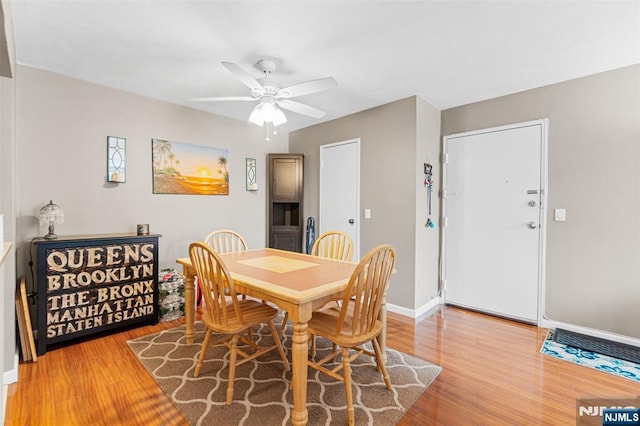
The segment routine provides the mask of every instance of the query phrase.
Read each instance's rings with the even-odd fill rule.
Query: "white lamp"
[[[260,104],[253,109],[248,121],[259,126],[263,126],[264,122],[264,119],[262,113],[262,105]]]
[[[52,240],[57,238],[57,236],[54,232],[54,224],[62,224],[64,221],[64,214],[61,208],[51,200],[49,203],[40,209],[40,225],[48,224],[48,234],[44,235],[44,239],[48,240]]]
[[[287,119],[283,112],[279,109],[274,98],[270,96],[264,96],[260,99],[260,103],[253,110],[249,118],[249,122],[262,126],[266,123],[272,123],[274,127],[287,122]]]
[[[277,126],[286,122],[287,122],[287,118],[284,114],[279,108],[275,107],[273,119],[273,126]]]

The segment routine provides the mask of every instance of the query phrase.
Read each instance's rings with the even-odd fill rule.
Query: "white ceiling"
[[[289,120],[280,130],[291,131],[417,94],[440,110],[630,65],[640,63],[640,1],[448,1],[237,1],[149,0],[145,1],[53,0],[11,0],[17,62],[84,80],[246,121],[254,103],[248,102],[192,103],[189,98],[212,96],[246,96],[250,91],[221,65],[221,61],[235,62],[258,78],[262,75],[254,65],[263,57],[276,58],[280,67],[272,76],[284,86],[330,76],[337,80],[338,88],[294,99],[328,112],[321,121],[285,111]]]

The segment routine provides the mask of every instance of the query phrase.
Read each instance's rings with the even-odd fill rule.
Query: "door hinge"
[[[449,218],[445,217],[443,219],[443,228],[447,228],[448,226],[448,219]]]

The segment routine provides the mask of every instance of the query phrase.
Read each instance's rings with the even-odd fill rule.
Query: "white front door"
[[[331,230],[339,230],[350,236],[354,243],[353,261],[359,260],[359,191],[360,159],[360,139],[356,139],[320,146],[320,190],[319,203],[320,207],[316,237],[323,232]]]
[[[547,120],[531,122],[444,137],[445,158],[443,186],[444,190],[443,211],[444,222],[443,237],[443,278],[445,302],[537,324],[540,314],[543,264],[546,175],[545,169]]]

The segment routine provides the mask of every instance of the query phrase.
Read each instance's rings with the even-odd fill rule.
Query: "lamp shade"
[[[43,238],[48,239],[54,239],[58,237],[54,232],[54,224],[60,224],[64,222],[64,214],[61,208],[51,200],[48,204],[44,206],[40,209],[40,221],[41,225],[48,225],[48,234]]]
[[[262,109],[262,105],[258,104],[253,110],[249,118],[249,122],[250,122],[259,126],[263,126],[264,122],[261,109]]]
[[[274,111],[273,118],[273,122],[274,126],[277,126],[287,122],[287,119],[283,112],[278,108],[276,107]]]

